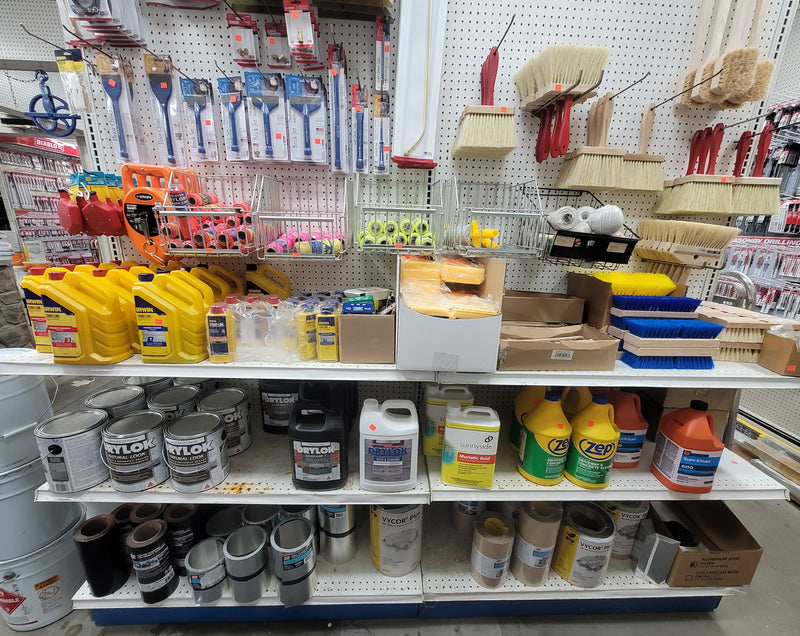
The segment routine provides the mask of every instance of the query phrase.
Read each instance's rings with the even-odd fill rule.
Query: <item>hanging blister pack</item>
[[[111,8],[107,0],[91,0],[88,2],[84,1],[75,1],[67,3],[69,7],[68,15],[70,19],[85,22],[111,21],[112,17]]]
[[[390,108],[389,95],[385,93],[381,94],[375,93],[373,97],[373,162],[376,173],[385,173],[391,164],[390,127],[389,106]]]
[[[149,163],[151,159],[149,149],[145,139],[139,117],[140,109],[136,99],[133,71],[130,62],[116,56],[110,57],[103,53],[96,53],[95,62],[107,98],[107,109],[113,121],[116,135],[117,158],[120,162]]]
[[[309,3],[305,0],[285,0],[284,4],[287,35],[290,53],[300,68],[305,72],[313,70],[319,70],[325,68],[320,59],[318,47],[319,26],[314,13],[310,10]]]
[[[346,63],[343,45],[328,44],[328,79],[331,138],[331,171],[337,173],[350,173],[350,147],[348,129],[348,107],[349,101],[348,86],[346,76]]]
[[[288,122],[290,145],[290,155],[293,162],[327,164],[327,120],[325,90],[321,78],[316,76],[285,75],[288,106]]]
[[[89,97],[91,93],[86,72],[86,67],[81,49],[76,48],[55,50],[55,56],[59,72],[59,76],[65,93],[65,98],[70,108],[69,112],[84,115],[92,111],[92,102]]]
[[[267,39],[267,56],[266,65],[272,69],[290,69],[292,66],[292,61],[287,34],[286,23],[268,22],[265,25],[265,31]]]
[[[179,90],[173,86],[174,80],[172,72],[173,68],[170,58],[145,53],[143,56],[146,74],[151,91],[151,102],[158,154],[158,162],[163,165],[183,168],[187,167],[185,152],[183,146],[183,136],[180,112],[180,99]]]
[[[351,88],[351,126],[353,131],[352,144],[353,168],[355,172],[369,173],[369,141],[368,92],[367,85],[353,84]]]
[[[254,67],[260,64],[260,53],[257,22],[248,14],[236,13],[227,13],[226,17],[234,51],[234,61],[242,67]]]
[[[390,34],[391,18],[387,16],[378,16],[376,19],[376,49],[375,80],[376,92],[385,93],[390,90],[388,71],[391,50],[390,43]]]
[[[218,96],[222,111],[222,120],[225,142],[226,157],[228,161],[246,161],[250,159],[246,106],[244,105],[243,92],[244,86],[239,76],[218,78]]]
[[[184,120],[187,124],[185,130],[185,138],[190,160],[197,162],[219,162],[219,149],[217,128],[213,105],[213,94],[211,82],[207,80],[193,80],[181,77],[180,81]]]
[[[248,112],[252,150],[252,158],[259,161],[278,162],[290,162],[289,154],[285,95],[282,76],[278,73],[261,74],[260,72],[245,72],[245,83],[248,101]]]

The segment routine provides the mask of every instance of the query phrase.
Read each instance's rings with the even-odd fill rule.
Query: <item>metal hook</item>
[[[511,19],[504,33],[495,49],[499,50],[500,47],[514,22],[516,15],[517,14],[513,14]]]
[[[774,115],[776,111],[768,111],[762,114],[734,123],[723,126],[727,129],[727,128],[734,127],[742,124],[760,119],[766,117]]]
[[[62,28],[75,37],[79,40],[98,52],[113,60],[115,58],[107,53],[100,48],[81,37],[62,24]],[[24,25],[22,28],[24,29]]]
[[[219,72],[224,76],[228,83],[228,88],[229,92],[235,91],[235,81],[227,75],[219,65],[215,59],[215,65]]]
[[[610,97],[611,101],[618,96],[646,79],[650,74],[651,74],[649,70],[644,76],[621,90],[615,94]]]
[[[244,21],[244,19],[242,15],[238,13],[227,0],[223,0],[224,4],[241,20]]]
[[[603,79],[604,75],[604,70],[601,70],[599,77],[597,82],[588,89],[582,93],[577,95],[573,98],[573,103],[576,103],[583,97],[593,90],[595,90],[601,83]]]
[[[651,107],[650,110],[654,110],[662,105],[667,103],[694,89],[694,88],[703,84],[709,81],[724,71],[724,68],[718,71],[707,78],[688,88],[665,100]]]
[[[53,43],[30,32],[24,25],[25,24],[20,23],[19,25],[23,30],[27,34],[32,37],[53,47],[56,49],[63,49],[65,45],[58,45]]]
[[[577,80],[572,86],[554,96],[541,106],[532,114],[536,115],[541,112],[550,105],[565,95],[568,94],[577,87],[580,83],[582,76],[583,72],[584,71],[580,70]]]

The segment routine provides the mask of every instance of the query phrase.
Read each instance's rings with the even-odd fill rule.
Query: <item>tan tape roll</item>
[[[455,501],[453,505],[451,517],[456,534],[470,536],[474,531],[474,523],[479,515],[486,509],[486,502],[478,501]]]
[[[563,513],[562,504],[553,502],[524,502],[519,512],[518,529],[511,561],[511,570],[515,577],[526,586],[538,586],[543,584],[547,579]]]
[[[475,520],[471,561],[471,572],[474,579],[482,586],[488,588],[497,588],[502,586],[507,578],[509,570],[515,535],[515,531],[513,521],[504,515],[493,512],[484,512]]]

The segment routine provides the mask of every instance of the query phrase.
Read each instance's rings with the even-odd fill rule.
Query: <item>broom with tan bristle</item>
[[[702,223],[672,220],[644,219],[638,222],[637,232],[641,239],[635,247],[636,254],[644,260],[690,267],[703,267],[714,266],[722,257],[729,243],[742,231],[738,228]]]
[[[757,46],[745,46],[749,43],[747,35],[748,27],[754,26],[754,10],[756,6],[756,0],[737,0],[731,30],[724,54],[717,58],[712,74],[712,80],[707,83],[711,96],[709,101],[724,102],[728,96],[747,90],[751,86],[755,79],[756,66],[759,58],[759,50]],[[751,35],[754,29],[750,28]]]
[[[645,105],[640,132],[639,154],[628,154],[624,156],[624,162],[619,189],[638,192],[661,192],[664,188],[663,167],[665,156],[647,154],[655,116],[654,103]]]
[[[727,24],[727,20],[730,10],[731,0],[717,0],[713,9],[712,26],[706,42],[704,61],[697,70],[693,83],[694,87],[691,93],[691,100],[698,104],[704,104],[714,100],[714,96],[710,91],[709,81],[714,72],[715,65],[719,54]],[[712,4],[709,0],[702,3]]]
[[[702,68],[703,54],[713,15],[713,10],[714,2],[706,1],[700,3],[700,13],[696,32],[695,45],[690,64],[689,71],[686,76],[683,85],[683,91],[680,97],[679,105],[686,107],[698,107],[702,105],[692,100],[692,88],[696,82],[697,70]]]

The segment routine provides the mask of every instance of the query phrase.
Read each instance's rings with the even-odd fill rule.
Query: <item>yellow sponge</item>
[[[441,277],[440,272],[441,268],[440,263],[425,256],[405,256],[402,260],[400,266],[400,281],[417,280],[434,280],[438,281]]]
[[[482,283],[485,277],[485,270],[484,266],[472,262],[465,259],[443,259],[441,262],[441,277],[444,282],[474,285],[478,285]]]

